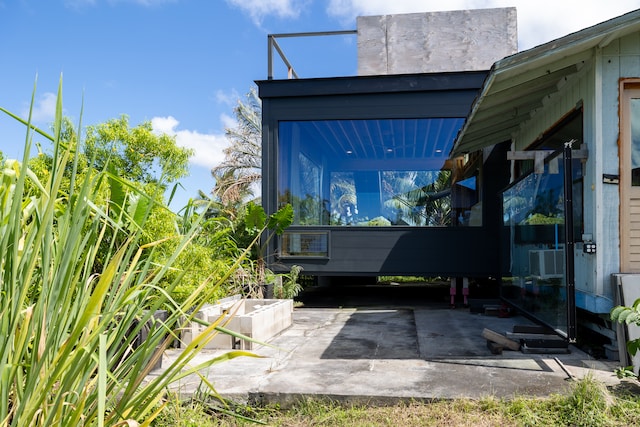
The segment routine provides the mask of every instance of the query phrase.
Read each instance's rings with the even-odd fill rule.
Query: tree
[[[253,245],[259,238],[261,227],[265,222],[270,226],[276,222],[291,224],[294,212],[289,204],[268,218],[254,196],[254,187],[261,182],[262,172],[262,106],[256,88],[252,87],[247,94],[245,101],[239,100],[233,111],[238,124],[233,128],[227,128],[225,134],[230,143],[229,147],[224,150],[225,158],[220,164],[212,168],[211,172],[216,182],[210,198],[201,192],[195,204],[207,204],[206,217],[222,216],[232,221],[232,235],[239,248],[250,248],[251,252],[248,265],[243,266],[248,280],[259,287],[264,283],[268,272],[265,266],[264,241],[260,247]],[[249,294],[256,296],[261,294],[261,290],[249,290]],[[295,278],[299,272],[295,272],[291,276],[293,285],[297,285]],[[282,233],[283,229],[279,229],[276,234]]]
[[[412,171],[408,172],[402,171],[382,172],[382,183],[386,199],[384,206],[397,223],[403,223],[421,226],[448,226],[451,222],[451,206],[450,191],[451,173],[447,170],[439,171]]]
[[[135,220],[135,215],[145,211],[149,215],[143,235],[142,244],[177,234],[175,224],[175,216],[167,208],[164,199],[166,185],[175,182],[188,174],[188,160],[194,151],[178,146],[174,136],[153,133],[150,120],[130,128],[128,116],[123,115],[118,118],[87,127],[84,145],[84,154],[82,158],[96,170],[106,170],[110,171],[109,186],[111,193],[110,213],[115,216],[123,214],[128,215]],[[154,206],[148,211],[145,206]],[[75,135],[70,135],[75,140]],[[134,192],[128,191],[135,188]]]
[[[93,166],[98,170],[102,170],[108,161],[120,177],[143,184],[172,183],[188,175],[188,161],[193,151],[176,145],[175,137],[165,134],[158,135],[154,133],[150,121],[145,122],[133,128],[129,128],[129,120],[126,114],[117,119],[112,119],[104,123],[88,127],[87,132],[85,153],[87,158],[93,160]]]
[[[255,87],[252,87],[246,97],[246,101],[239,100],[233,111],[238,123],[236,128],[226,128],[226,136],[231,145],[224,150],[225,158],[222,163],[212,168],[212,174],[216,182],[213,191],[214,196],[220,200],[223,205],[240,207],[247,198],[254,195],[252,187],[261,182],[262,134],[262,126],[261,122],[262,106]]]
[[[193,151],[178,146],[174,137],[164,134],[158,135],[152,132],[151,122],[146,122],[131,128],[127,116],[123,114],[120,118],[87,127],[86,139],[80,146],[80,151],[64,165],[60,187],[61,191],[71,194],[74,179],[76,186],[88,178],[87,173],[105,172],[105,176],[95,197],[99,205],[107,203],[105,211],[113,221],[126,220],[130,228],[140,227],[144,223],[144,229],[140,230],[138,244],[142,245],[169,238],[159,251],[169,255],[177,243],[179,234],[176,215],[169,210],[164,199],[166,185],[188,175],[188,161]],[[55,152],[50,152],[47,147],[38,146],[38,155],[29,160],[29,167],[41,181],[46,182],[56,161]],[[121,246],[126,238],[122,233],[108,231],[103,238],[93,267],[96,272],[101,270],[112,248]],[[60,143],[75,153],[79,137],[69,119],[61,117]],[[26,188],[27,194],[37,194],[40,190],[27,183]]]

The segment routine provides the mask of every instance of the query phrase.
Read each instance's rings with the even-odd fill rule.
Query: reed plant
[[[195,366],[189,366],[197,352],[222,328],[218,321],[211,324],[183,350],[177,360],[156,375],[147,375],[166,349],[178,337],[182,322],[190,320],[215,289],[205,279],[184,302],[177,303],[171,297],[171,290],[180,283],[181,274],[173,274],[170,285],[159,286],[169,271],[175,272],[173,264],[198,233],[199,221],[195,220],[181,235],[173,253],[159,262],[155,252],[162,242],[141,243],[140,239],[149,210],[156,201],[108,170],[89,169],[80,180],[77,165],[82,143],[63,140],[62,81],[59,86],[55,117],[51,132],[46,132],[32,125],[31,118],[23,119],[3,109],[8,114],[26,125],[23,160],[5,160],[0,173],[0,386],[0,426],[74,426],[148,425],[164,408],[166,391],[171,384],[212,365],[239,356],[256,356],[248,352],[234,351]],[[35,133],[51,141],[53,164],[45,180],[40,180],[28,167],[30,150]],[[223,283],[248,254],[246,250],[217,281]],[[158,309],[166,309],[166,315],[161,319],[156,316]],[[213,386],[203,379],[215,395]],[[81,135],[81,121],[76,135]]]

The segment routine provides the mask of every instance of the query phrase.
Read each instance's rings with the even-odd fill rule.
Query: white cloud
[[[32,122],[37,123],[45,123],[52,122],[55,116],[56,104],[57,97],[55,93],[47,92],[40,96],[40,98],[36,100],[32,110]],[[22,112],[22,117],[26,119],[29,114],[29,108],[27,105]]]
[[[494,0],[449,0],[445,2],[438,0],[395,0],[391,2],[387,0],[330,0],[327,9],[327,13],[343,22],[349,22],[355,26],[355,17],[360,16],[452,10],[504,7],[517,7],[519,43],[520,49],[527,49],[626,13],[640,7],[637,0],[619,0],[604,2],[600,0]]]
[[[240,9],[251,17],[255,24],[259,26],[265,17],[273,15],[279,18],[297,18],[303,7],[307,4],[307,0],[227,0],[227,3]]]
[[[216,93],[216,98],[217,102],[226,105],[234,107],[237,103],[240,96],[236,89],[232,89],[227,91],[219,90]]]
[[[222,162],[224,158],[223,150],[230,145],[224,134],[204,134],[196,131],[186,130],[178,130],[179,121],[171,116],[166,117],[154,117],[151,121],[154,132],[161,133],[165,133],[176,137],[176,141],[179,146],[193,149],[196,153],[190,160],[190,164],[210,168]]]
[[[221,113],[220,119],[225,129],[234,128],[238,126],[238,123],[235,117],[223,113],[222,115]]]

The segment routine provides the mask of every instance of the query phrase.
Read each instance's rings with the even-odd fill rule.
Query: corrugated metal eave
[[[510,120],[502,117],[491,131],[492,122],[485,120],[475,120],[480,113],[485,116],[495,116],[491,110],[497,110],[501,103],[496,101],[503,95],[505,101],[513,97],[513,93],[509,94],[509,89],[514,90],[516,77],[529,73],[540,78],[548,74],[550,65],[561,62],[567,67],[573,58],[577,62],[585,59],[584,53],[592,50],[596,47],[604,47],[615,39],[636,31],[640,31],[640,9],[553,41],[513,55],[498,61],[492,66],[479,95],[474,102],[470,113],[456,139],[451,153],[451,157],[478,150],[511,139],[512,132],[527,117],[529,112],[520,112]],[[517,95],[525,105],[535,105],[531,93],[518,91]],[[567,73],[558,73],[559,79],[567,77],[572,70],[566,67]],[[556,85],[548,85],[547,94],[553,93],[556,89]],[[491,106],[485,108],[485,101],[492,98]],[[480,127],[483,131],[474,135],[475,129]],[[499,86],[500,91],[493,90]],[[540,96],[539,92],[534,96]],[[510,85],[511,80],[514,84]]]

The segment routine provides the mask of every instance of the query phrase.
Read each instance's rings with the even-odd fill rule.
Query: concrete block
[[[221,315],[225,317],[221,324],[227,329],[257,340],[265,342],[292,325],[293,300],[265,299],[261,300],[257,299],[245,300],[232,299],[216,305],[205,307],[195,316],[210,323],[217,321]],[[219,333],[204,347],[208,349],[229,349],[238,347],[249,350],[254,349],[255,343],[245,340],[236,345],[237,339],[226,334]],[[183,347],[187,345],[198,335],[203,332],[206,326],[193,322],[184,329],[182,336]]]

